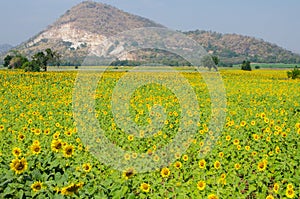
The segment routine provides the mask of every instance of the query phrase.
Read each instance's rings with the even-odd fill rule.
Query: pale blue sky
[[[223,33],[236,33],[245,35],[254,36],[279,45],[295,52],[300,53],[300,0],[197,0],[95,0],[97,1],[109,4],[128,12],[149,18],[170,28],[176,30],[193,30],[198,29],[211,30]],[[44,29],[53,22],[67,10],[83,0],[0,0],[0,43],[8,43],[16,45],[28,39]]]

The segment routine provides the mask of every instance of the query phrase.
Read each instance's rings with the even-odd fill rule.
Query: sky
[[[109,4],[127,12],[146,17],[171,29],[184,31],[200,29],[201,30],[210,30],[222,33],[235,33],[255,37],[276,44],[294,52],[300,54],[300,0],[196,0],[95,0],[95,1]],[[7,43],[13,45],[17,45],[27,40],[46,28],[73,6],[83,1],[81,0],[0,0],[0,44]]]

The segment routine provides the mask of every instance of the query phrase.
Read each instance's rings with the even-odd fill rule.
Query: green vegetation
[[[32,56],[32,60],[30,61],[23,55],[17,51],[13,51],[12,53],[14,54],[10,55],[7,55],[4,59],[4,67],[8,67],[10,69],[23,69],[26,71],[38,72],[42,69],[47,72],[47,66],[50,65],[54,65],[59,66],[60,62],[60,54],[48,48],[44,51],[46,52],[41,51],[37,53]]]
[[[243,61],[243,63],[241,65],[241,69],[244,70],[248,71],[252,71],[251,65],[250,61]]]
[[[289,71],[287,72],[288,78],[296,79],[299,78],[300,80],[300,71],[297,67],[296,65],[295,68],[291,71]]]

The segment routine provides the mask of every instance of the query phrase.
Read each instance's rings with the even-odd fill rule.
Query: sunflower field
[[[61,72],[27,73],[20,71],[0,70],[0,198],[155,198],[250,198],[300,198],[300,81],[287,79],[285,70],[264,70],[248,72],[233,70],[224,70],[220,72],[226,89],[227,106],[225,121],[220,135],[214,137],[209,127],[211,112],[210,107],[211,103],[208,89],[200,74],[195,72],[181,72],[188,81],[190,86],[196,94],[200,110],[197,124],[197,129],[189,140],[189,146],[184,153],[174,153],[174,160],[149,172],[139,172],[133,167],[120,170],[99,160],[79,132],[74,118],[73,103],[73,95],[77,72]],[[114,88],[119,80],[126,72],[105,72],[95,92],[95,116],[105,133],[105,137],[114,145],[130,153],[124,155],[119,161],[126,165],[143,155],[152,161],[159,161],[165,155],[157,152],[173,141],[181,128],[182,108],[176,95],[165,86],[153,83],[142,86],[136,89],[130,99],[129,111],[131,122],[139,126],[146,126],[152,123],[152,118],[157,117],[163,120],[162,127],[150,136],[145,136],[145,132],[129,133],[119,126],[112,108],[111,98]],[[164,108],[165,115],[152,114],[151,108],[157,104]],[[211,147],[205,156],[198,155],[206,150],[207,145]],[[124,107],[119,107],[117,114],[122,114]],[[214,142],[205,141],[208,134]],[[107,158],[111,156],[109,148],[106,152]],[[100,142],[97,138],[91,137],[95,143]],[[189,114],[194,115],[192,106]]]

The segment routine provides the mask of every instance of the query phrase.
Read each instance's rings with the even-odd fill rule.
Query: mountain
[[[80,64],[90,49],[97,46],[108,37],[112,36],[124,31],[142,27],[165,27],[161,25],[143,17],[130,14],[114,7],[105,4],[89,1],[85,1],[75,6],[69,10],[50,26],[32,38],[15,48],[28,56],[32,56],[34,53],[50,48],[59,52],[62,56],[63,64]],[[269,43],[262,40],[251,37],[234,34],[222,34],[214,32],[195,30],[197,31],[181,32],[197,41],[211,54],[218,55],[223,63],[235,63],[240,62],[245,59],[249,59],[254,62],[279,62],[300,63],[300,56],[284,49],[274,44]],[[144,51],[138,56],[129,56],[129,58],[144,57],[153,57],[153,52],[148,52]],[[159,52],[159,56],[154,56],[164,60],[164,53]]]
[[[16,48],[27,55],[32,55],[36,52],[49,48],[56,50],[63,55],[63,59],[67,60],[71,60],[71,62],[75,62],[81,59],[87,55],[89,49],[98,45],[107,38],[111,36],[130,29],[145,27],[163,27],[163,26],[143,17],[133,15],[106,4],[98,3],[90,1],[85,1],[70,9],[55,22],[46,29]]]
[[[0,54],[3,54],[7,52],[11,49],[13,48],[13,46],[8,44],[0,44]]]
[[[213,54],[219,56],[222,62],[229,63],[239,63],[246,59],[247,59],[253,62],[259,62],[282,63],[300,63],[300,55],[294,53],[276,45],[266,41],[252,37],[235,34],[223,34],[215,32],[209,31],[198,30],[194,31],[184,32],[185,34],[193,39],[202,45],[208,52]]]

